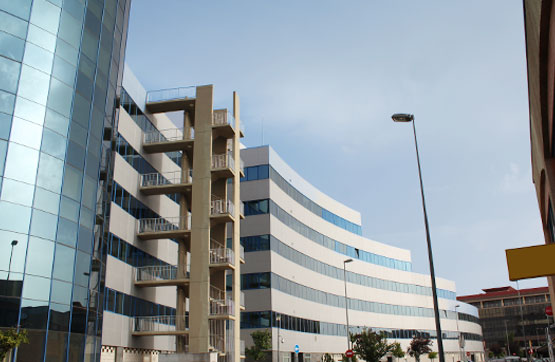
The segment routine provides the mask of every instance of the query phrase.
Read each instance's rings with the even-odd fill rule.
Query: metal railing
[[[233,265],[234,263],[234,253],[232,249],[226,248],[217,248],[213,249],[210,249],[209,255],[210,259],[210,261],[209,259],[210,264],[223,264],[228,263]]]
[[[185,217],[166,217],[164,218],[145,218],[139,220],[138,233],[153,232],[162,232],[180,230],[184,230],[181,226],[185,224]]]
[[[231,153],[227,153],[223,154],[218,154],[212,155],[212,168],[214,169],[218,169],[229,168],[233,169],[235,168],[235,164],[233,156]]]
[[[231,113],[226,110],[214,110],[213,115],[212,123],[214,126],[231,125],[233,128],[235,125],[235,121],[234,117]]]
[[[240,172],[244,173],[244,162],[241,158],[240,163]]]
[[[189,86],[187,87],[181,87],[165,89],[150,91],[147,92],[146,97],[146,102],[159,102],[180,99],[196,99],[196,86]]]
[[[162,266],[147,266],[139,267],[135,268],[135,280],[139,282],[142,281],[169,280],[173,280],[177,279],[177,273],[178,271],[177,266],[169,265]]]
[[[243,356],[245,355],[245,342],[244,340],[240,340],[240,355]]]
[[[242,290],[240,293],[240,304],[241,306],[245,306],[245,294]]]
[[[245,260],[245,255],[244,246],[240,245],[240,258],[244,260]]]
[[[231,200],[219,199],[215,199],[211,201],[211,215],[216,215],[229,213],[233,216],[235,216],[235,210],[233,202]]]
[[[186,137],[183,136],[183,128],[173,128],[171,129],[159,130],[155,130],[148,132],[144,133],[143,143],[146,144],[165,142],[185,140],[194,140],[194,129],[191,128],[191,135]]]
[[[134,317],[133,330],[136,332],[170,332],[177,331],[188,330],[189,326],[189,322],[188,315],[161,315],[157,316],[150,316]]]
[[[210,288],[210,298],[214,300],[224,300],[226,292],[216,287],[211,285]]]
[[[209,343],[212,348],[221,352],[225,352],[225,320],[209,320],[209,330],[210,334],[209,339],[210,339]]]
[[[140,183],[141,187],[157,186],[179,184],[192,182],[192,169],[190,169],[188,173],[186,172],[183,176],[182,171],[178,171],[161,173],[152,173],[144,174],[140,175]]]
[[[244,202],[241,201],[240,204],[240,215],[243,215],[244,217],[245,211],[245,207]]]
[[[210,314],[213,315],[233,315],[234,309],[234,304],[232,299],[228,298],[221,300],[211,300],[210,303]]]

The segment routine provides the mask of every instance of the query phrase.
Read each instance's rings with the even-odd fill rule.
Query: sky
[[[412,0],[220,0],[133,0],[128,37],[126,61],[147,90],[194,85],[215,84],[215,106],[231,108],[233,90],[241,96],[241,120],[246,126],[244,142],[247,146],[270,144],[290,166],[321,191],[361,213],[365,237],[412,251],[413,271],[428,273],[428,260],[413,135],[411,124],[392,123],[391,114],[405,111],[415,115],[436,275],[456,282],[458,295],[480,293],[480,289],[517,284],[509,282],[504,249],[543,243],[543,233],[531,173],[525,43],[521,0],[416,1]],[[548,285],[545,278],[520,282],[520,288]]]

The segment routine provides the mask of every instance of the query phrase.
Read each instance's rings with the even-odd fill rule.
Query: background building
[[[0,328],[20,326],[28,331],[30,343],[22,346],[17,353],[17,361],[90,361],[100,359],[105,259],[103,252],[106,206],[109,200],[106,181],[111,173],[110,165],[103,156],[110,153],[110,132],[114,127],[114,104],[121,80],[130,0],[83,1],[1,0],[0,5],[0,303]]]
[[[242,271],[242,287],[246,296],[246,309],[241,318],[242,337],[248,344],[252,343],[250,335],[256,329],[271,329],[274,360],[280,350],[279,362],[292,360],[295,344],[300,347],[299,360],[317,361],[327,352],[335,355],[336,359],[347,349],[344,276],[343,267],[347,268],[347,291],[349,299],[349,324],[353,333],[366,327],[387,332],[388,338],[400,342],[405,351],[414,335],[436,336],[429,276],[411,272],[411,260],[409,251],[376,242],[362,237],[360,214],[325,195],[306,181],[286,164],[269,146],[245,149],[241,151],[245,166],[245,176],[242,180],[241,195],[245,205],[245,218],[241,230],[241,241],[245,249],[246,263]],[[439,303],[447,362],[461,360],[457,341],[459,327],[466,340],[466,349],[474,360],[483,361],[482,337],[476,307],[455,300],[455,283],[438,278]],[[351,263],[343,264],[346,259],[353,259]],[[278,346],[278,333],[283,340]],[[458,325],[456,309],[460,313]]]
[[[494,345],[507,347],[511,338],[521,347],[528,347],[531,343],[535,350],[546,345],[545,329],[549,323],[545,313],[545,307],[551,304],[548,287],[517,290],[511,287],[500,287],[498,288],[482,289],[486,293],[456,297],[461,301],[472,305],[478,308],[486,348],[491,350]],[[510,350],[511,354],[519,352]]]

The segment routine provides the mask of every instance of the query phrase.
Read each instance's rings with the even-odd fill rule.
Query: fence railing
[[[167,265],[163,266],[147,266],[139,267],[135,268],[135,277],[136,281],[144,281],[167,280],[173,280],[177,279],[177,267],[172,265]]]
[[[211,215],[216,215],[229,213],[233,216],[235,216],[235,211],[234,204],[230,200],[220,199],[216,199],[211,201]]]
[[[240,355],[243,356],[245,355],[245,342],[244,340],[240,340]]]
[[[229,112],[225,110],[214,110],[213,115],[212,124],[216,126],[226,125],[230,124],[233,128],[235,125],[235,120],[232,114]]]
[[[182,171],[178,171],[161,173],[152,173],[144,174],[140,175],[140,185],[143,187],[168,185],[186,183],[191,183],[192,177],[192,168],[189,171],[182,175]]]
[[[191,135],[186,137],[183,136],[183,128],[174,128],[172,129],[159,130],[155,130],[148,132],[144,133],[143,143],[147,144],[164,142],[184,140],[194,140],[194,129],[191,129]]]
[[[180,99],[192,99],[196,98],[196,86],[189,86],[187,87],[181,87],[166,89],[148,91],[146,97],[146,102],[159,102]]]
[[[234,304],[232,299],[228,298],[227,298],[223,300],[211,300],[210,303],[210,314],[213,315],[233,315],[234,309]]]
[[[157,316],[143,316],[134,318],[133,329],[136,332],[168,332],[177,331],[188,330],[189,324],[188,315],[161,315]]]
[[[242,290],[240,293],[240,304],[241,306],[245,306],[245,294]]]
[[[212,347],[217,350],[221,352],[225,352],[225,325],[226,325],[224,320],[210,320],[209,323],[210,340],[209,342]]]
[[[212,155],[212,168],[215,169],[229,168],[233,169],[235,168],[235,164],[233,156],[231,153],[226,153],[224,154],[218,154]]]
[[[226,264],[224,263],[234,264],[234,253],[232,249],[226,248],[217,248],[215,249],[210,249],[209,256],[210,254],[210,261],[209,259],[210,264]]]
[[[226,295],[225,291],[211,285],[210,288],[210,298],[214,300],[224,300]]]
[[[168,231],[183,230],[182,225],[185,225],[185,218],[179,217],[167,217],[163,218],[145,218],[139,220],[138,233],[155,232],[163,232]]]
[[[245,260],[245,255],[244,246],[240,245],[240,258],[244,260]]]

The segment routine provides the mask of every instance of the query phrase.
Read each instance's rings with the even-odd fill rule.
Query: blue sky
[[[478,293],[482,288],[509,285],[504,249],[542,243],[543,238],[530,167],[529,123],[522,4],[521,0],[453,1],[281,0],[192,1],[188,0],[133,0],[126,60],[147,89],[206,84],[215,84],[217,106],[231,106],[232,90],[241,95],[241,118],[246,127],[245,145],[269,144],[306,179],[327,194],[362,213],[364,235],[372,239],[412,250],[414,271],[429,272],[412,131],[409,124],[394,124],[389,116],[396,112],[415,113],[437,275],[456,281],[459,294]],[[546,285],[545,278],[521,283],[521,287]]]

